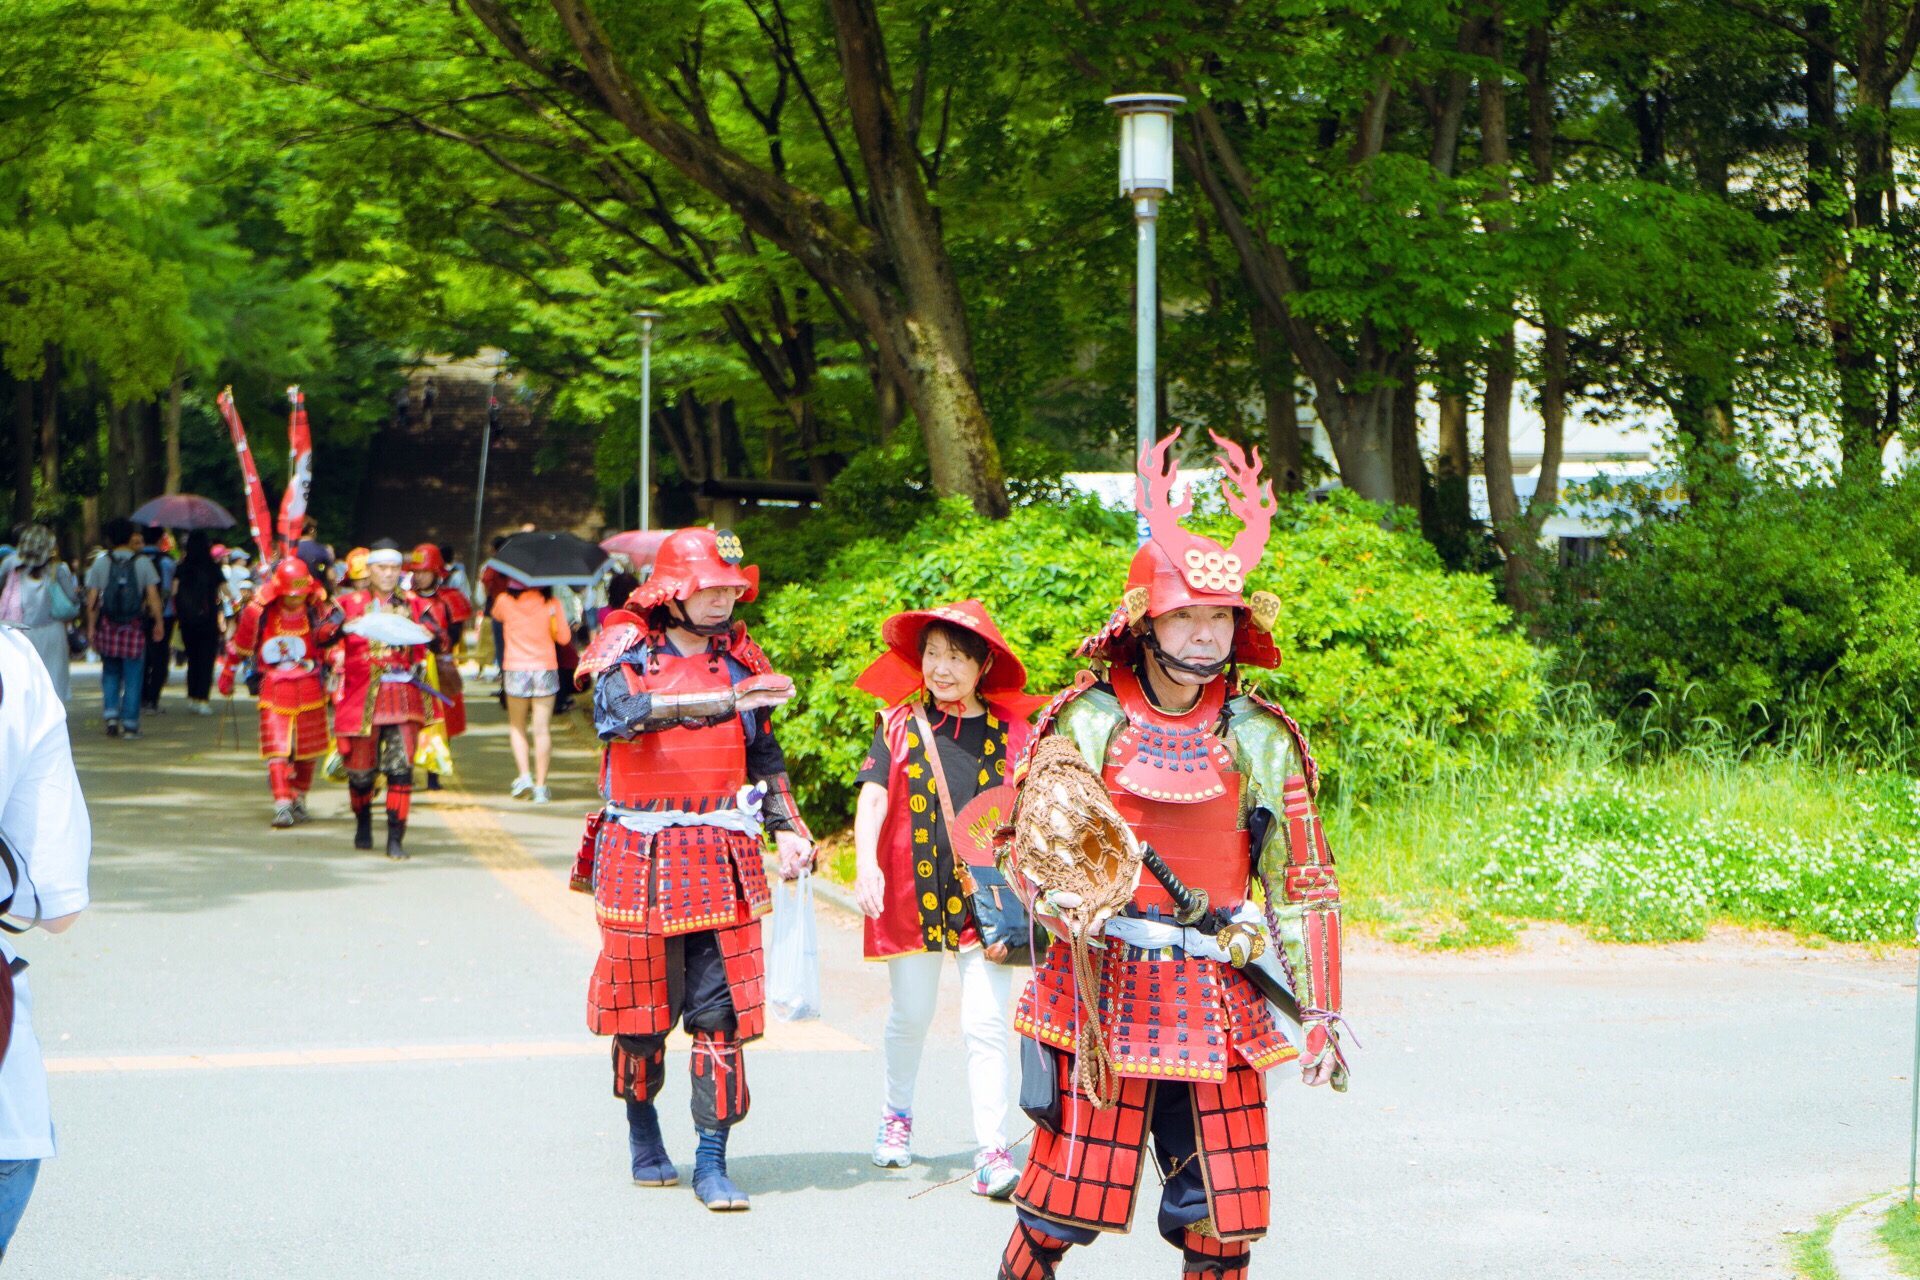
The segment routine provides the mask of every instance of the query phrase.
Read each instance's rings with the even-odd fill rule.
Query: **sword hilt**
[[[1149,843],[1141,842],[1142,863],[1161,885],[1175,904],[1175,920],[1184,927],[1206,927],[1202,924],[1211,914],[1209,897],[1205,889],[1193,889],[1186,885]],[[1224,925],[1223,921],[1206,931],[1211,932]]]

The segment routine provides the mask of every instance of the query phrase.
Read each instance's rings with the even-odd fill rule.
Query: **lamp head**
[[[1111,96],[1104,101],[1120,116],[1120,194],[1125,198],[1158,198],[1173,190],[1173,117],[1186,100],[1183,95],[1158,93],[1136,93]]]

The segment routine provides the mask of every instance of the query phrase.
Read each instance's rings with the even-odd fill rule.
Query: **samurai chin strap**
[[[677,607],[678,601],[665,606],[667,623],[672,627],[683,630],[702,637],[711,638],[728,634],[734,625],[731,615],[720,623],[706,624],[696,624],[689,620],[682,609]]]
[[[1182,1280],[1247,1280],[1251,1249],[1245,1241],[1223,1241],[1190,1228],[1182,1234]]]
[[[1165,669],[1207,679],[1212,679],[1224,673],[1233,661],[1231,655],[1211,663],[1194,663],[1169,655],[1160,645],[1150,625],[1140,637],[1140,642],[1151,658]]]
[[[789,775],[783,772],[757,781],[766,787],[766,794],[762,802],[763,823],[769,832],[790,831],[809,841],[813,839],[810,830],[800,814],[791,789]]]

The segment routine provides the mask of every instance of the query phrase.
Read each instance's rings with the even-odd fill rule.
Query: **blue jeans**
[[[102,657],[102,688],[105,719],[118,722],[127,730],[138,730],[145,658],[144,654],[130,658]]]
[[[36,1182],[40,1159],[0,1161],[0,1257],[4,1254],[24,1213]]]

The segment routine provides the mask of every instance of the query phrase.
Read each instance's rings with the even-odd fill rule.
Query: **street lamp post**
[[[1137,349],[1136,388],[1136,451],[1145,452],[1157,438],[1157,281],[1156,228],[1159,200],[1173,188],[1173,116],[1186,99],[1181,95],[1157,93],[1115,95],[1104,100],[1120,118],[1120,195],[1132,201],[1138,234],[1136,299]],[[1150,535],[1144,512],[1138,514],[1138,541],[1144,545]]]
[[[500,411],[498,394],[500,378],[509,354],[503,350],[498,353],[489,395],[479,462],[476,492],[476,507],[473,536],[472,582],[477,583],[481,564],[485,486],[492,434],[498,423]]]
[[[639,326],[642,348],[642,409],[639,435],[638,480],[638,528],[644,532],[650,528],[649,484],[650,480],[650,400],[652,331],[654,322],[664,318],[664,312],[650,309],[639,309],[630,313]]]

